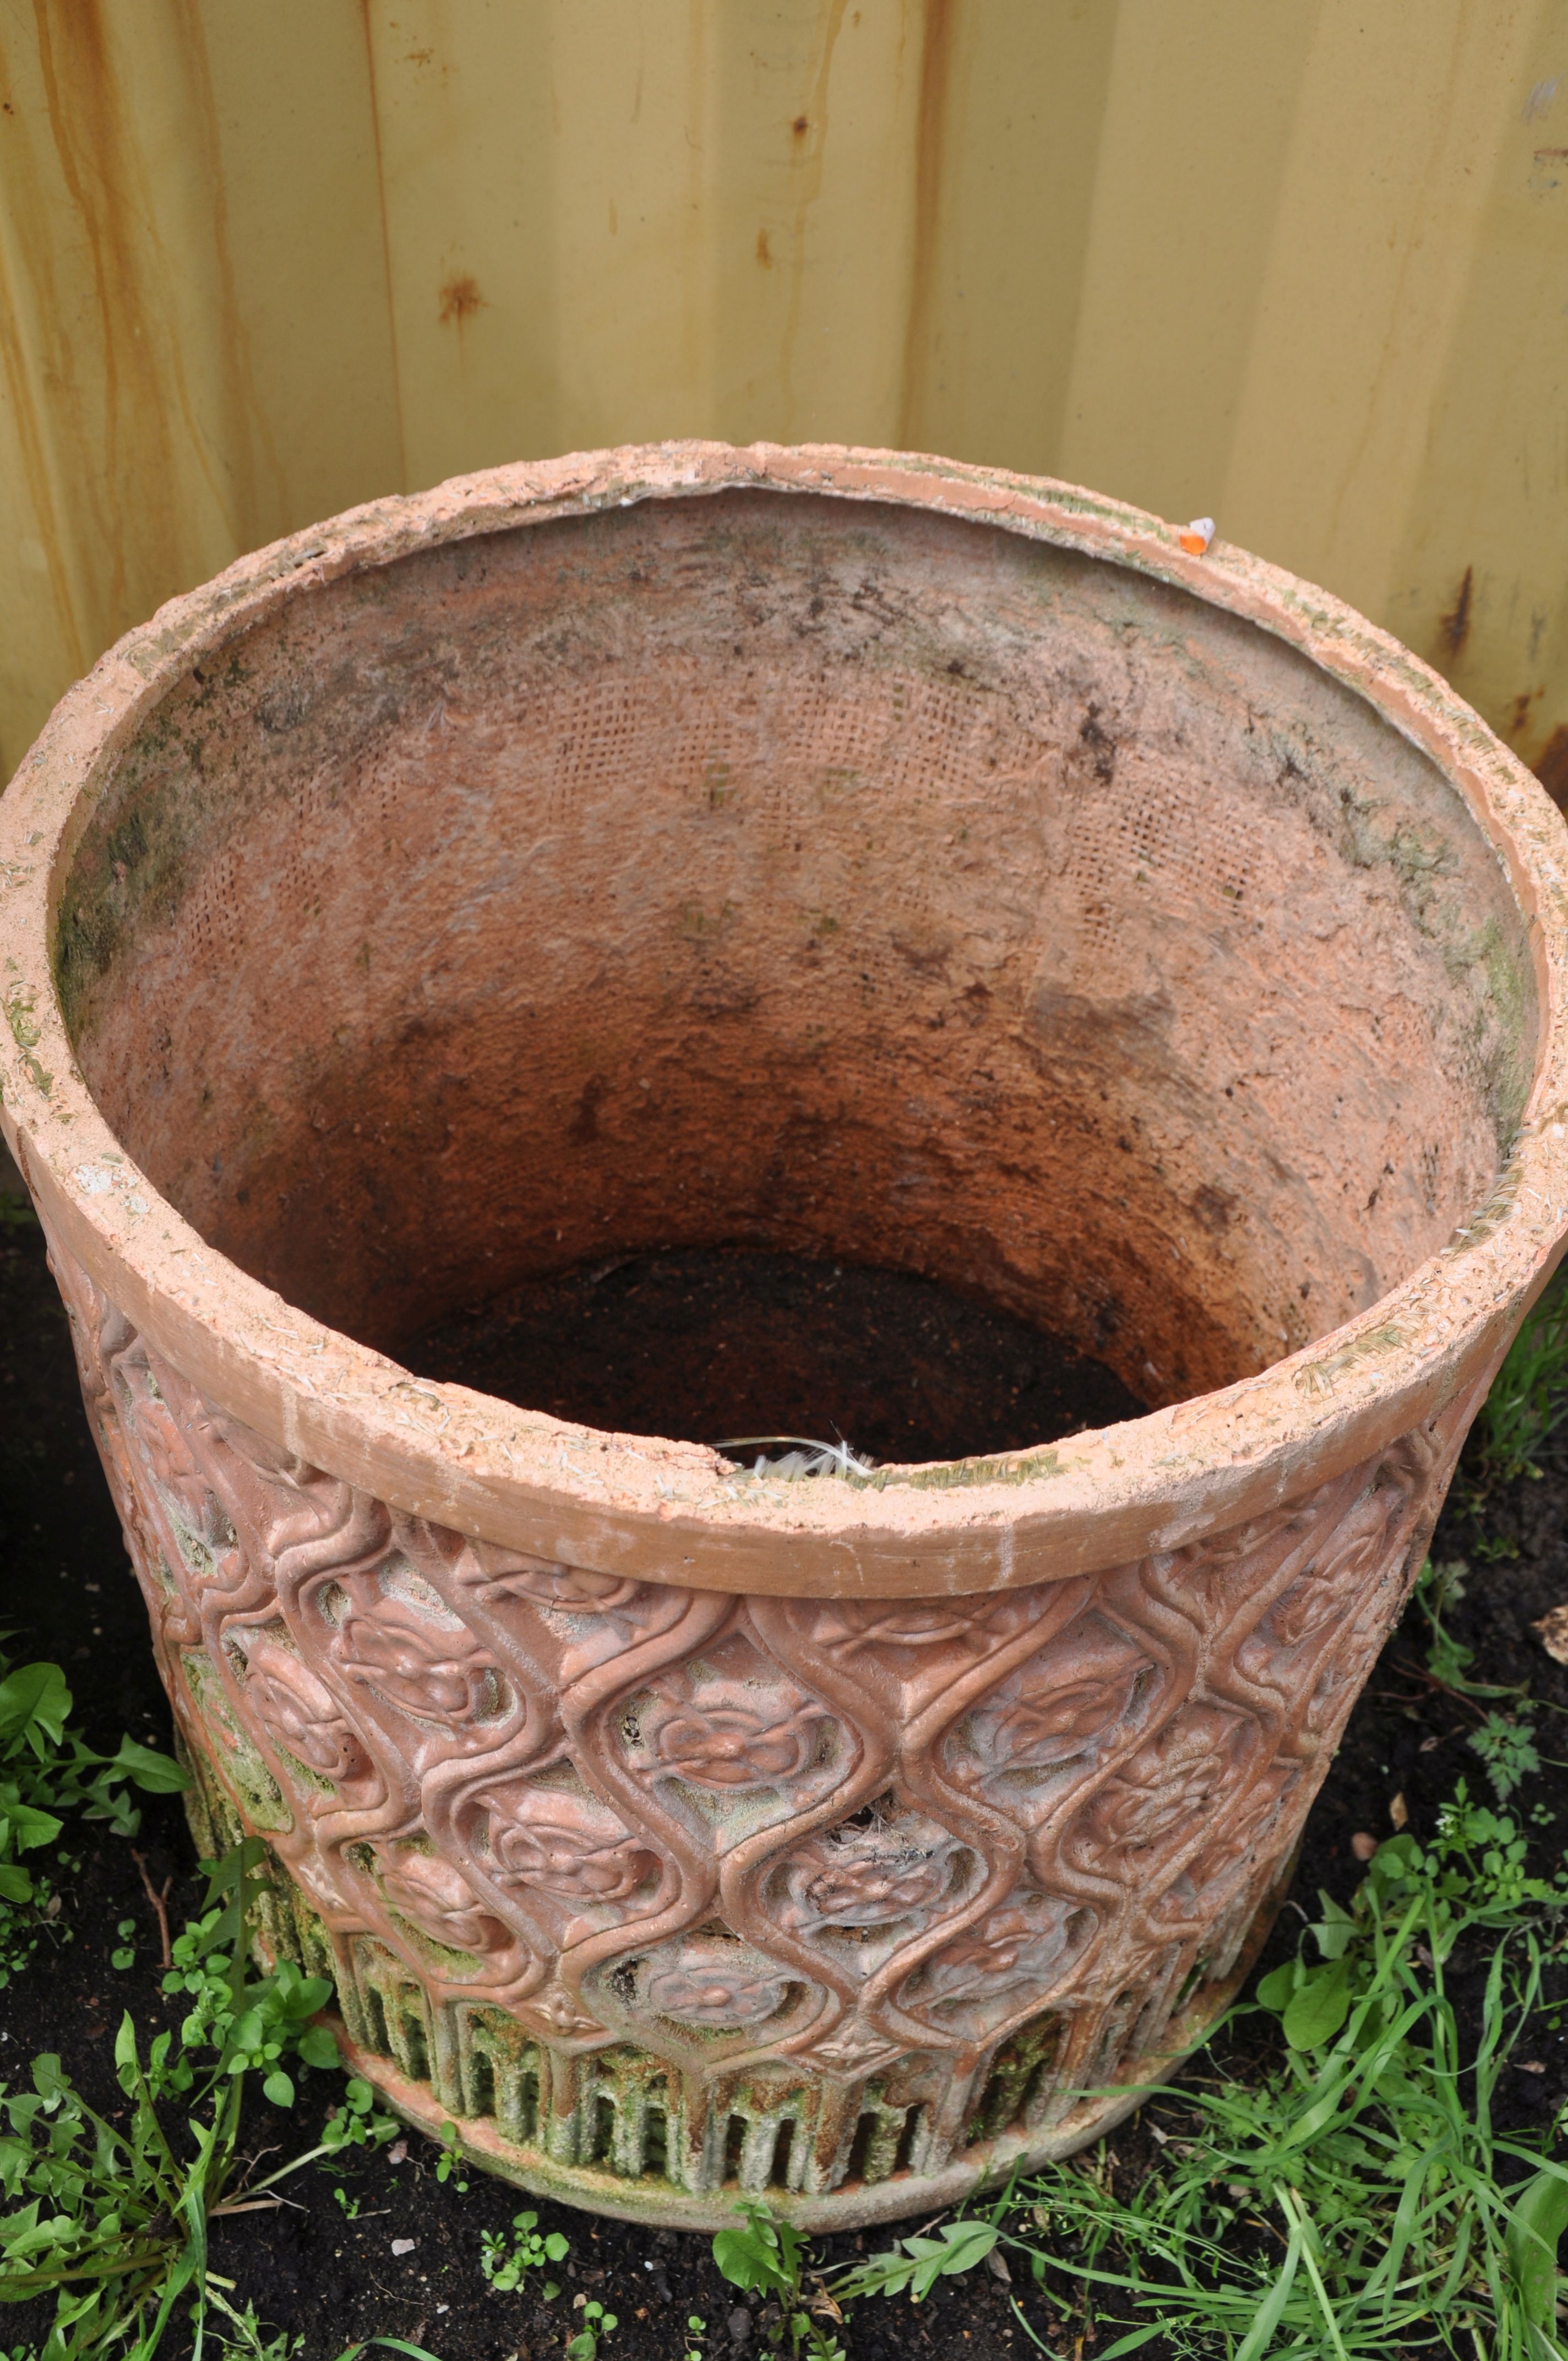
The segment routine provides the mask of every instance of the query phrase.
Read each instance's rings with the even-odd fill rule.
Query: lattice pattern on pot
[[[927,2171],[1010,2122],[1041,2125],[1159,2050],[1195,1982],[1223,1982],[1288,1855],[1350,1706],[1404,1597],[1469,1415],[1463,1400],[1382,1456],[1238,1529],[1104,1573],[970,1599],[852,1601],[727,1598],[537,1561],[411,1518],[271,1446],[200,1398],[59,1251],[92,1407],[183,1732],[247,1825],[262,1826],[328,1944],[352,2033],[455,2112],[491,2111],[506,2136],[570,2165],[633,2179],[656,2171],[690,2191],[778,2180],[814,2194],[896,2170]]]

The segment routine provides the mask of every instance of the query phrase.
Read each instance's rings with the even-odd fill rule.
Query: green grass
[[[1157,2166],[1135,2176],[1116,2163],[1113,2143],[1010,2188],[992,2203],[876,2254],[830,2283],[842,2308],[904,2292],[918,2301],[940,2278],[997,2256],[1033,2281],[1057,2328],[1044,2336],[1013,2303],[1034,2345],[1068,2361],[1095,2336],[1094,2361],[1113,2361],[1159,2339],[1181,2361],[1351,2361],[1424,2351],[1468,2361],[1568,2361],[1555,2312],[1568,2290],[1557,2268],[1557,2241],[1568,2220],[1568,2170],[1553,2158],[1558,2130],[1499,2133],[1498,2094],[1541,2005],[1544,1971],[1568,1955],[1568,1874],[1532,1875],[1526,1834],[1509,1812],[1474,1801],[1462,1781],[1428,1845],[1402,1833],[1379,1848],[1349,1909],[1324,1894],[1294,1959],[1261,1981],[1254,2003],[1232,2012],[1223,2034],[1263,2015],[1279,2022],[1272,2062],[1250,2074],[1225,2067],[1226,2043],[1218,2037],[1185,2087],[1151,2091],[1144,2112],[1160,2152]],[[1472,1681],[1470,1654],[1445,1627],[1444,1609],[1463,1593],[1463,1565],[1424,1567],[1414,1609],[1426,1626],[1428,1687],[1469,1705],[1480,1726],[1470,1737],[1502,1806],[1540,1769],[1528,1693]],[[1451,1990],[1456,1972],[1479,1990],[1479,2027],[1467,2045]]]
[[[1555,1280],[1529,1314],[1504,1361],[1475,1424],[1467,1457],[1483,1494],[1524,1477],[1540,1477],[1540,1455],[1568,1416],[1568,1282]]]
[[[1251,2081],[1223,2070],[1215,2049],[1191,2086],[1151,2092],[1146,2115],[1161,2146],[1157,2167],[1131,2180],[1104,2142],[1089,2158],[1051,2167],[944,2231],[945,2255],[929,2236],[905,2240],[831,2282],[841,2307],[905,2290],[919,2297],[940,2271],[971,2267],[994,2247],[1034,2281],[1059,2326],[1054,2341],[1016,2313],[1039,2350],[1068,2355],[1096,2326],[1095,2361],[1111,2361],[1160,2337],[1184,2361],[1365,2360],[1424,2349],[1475,2361],[1558,2361],[1556,2239],[1568,2217],[1568,2171],[1550,2158],[1553,2132],[1500,2135],[1493,2123],[1499,2086],[1541,1994],[1543,1963],[1558,1950],[1568,1884],[1528,1874],[1525,1839],[1510,1817],[1472,1802],[1462,1786],[1428,1847],[1400,1835],[1380,1848],[1349,1911],[1327,1900],[1298,1958],[1263,1981],[1255,2006],[1279,2018],[1285,2059]],[[1457,1955],[1485,1957],[1479,2040],[1467,2054],[1448,1986]]]
[[[1546,2156],[1551,2136],[1500,2137],[1492,2125],[1498,2086],[1540,1994],[1542,1960],[1568,1893],[1524,1874],[1524,1841],[1508,1817],[1471,1805],[1462,1789],[1430,1848],[1401,1835],[1379,1850],[1349,1913],[1328,1905],[1299,1959],[1263,1982],[1257,2000],[1280,2016],[1287,2059],[1252,2084],[1220,2078],[1186,2096],[1160,2167],[1119,2196],[1108,2172],[1058,2168],[1039,2177],[1023,2197],[1024,2212],[1050,2243],[1034,2246],[1042,2283],[1077,2280],[1081,2294],[1102,2290],[1137,2324],[1102,2350],[1101,2361],[1161,2333],[1174,2352],[1195,2356],[1372,2356],[1413,2346],[1503,2358],[1555,2355],[1555,2248],[1568,2179]],[[1481,1938],[1488,1949],[1478,2044],[1467,2058],[1446,1981],[1457,1948]]]
[[[265,1876],[263,1845],[252,1839],[207,1869],[210,1887],[202,1914],[175,1939],[162,1989],[188,2004],[179,2035],[158,2033],[144,2056],[128,2013],[116,2034],[114,2064],[126,2105],[107,2118],[88,2104],[54,2054],[32,2059],[24,2088],[0,2087],[0,2304],[54,2298],[53,2321],[38,2353],[14,2348],[14,2361],[151,2361],[169,2338],[192,2339],[197,2360],[296,2361],[302,2339],[268,2334],[233,2284],[209,2269],[208,2225],[222,2215],[269,2209],[278,2182],[307,2165],[390,2140],[396,2128],[364,2081],[348,2081],[317,2145],[261,2179],[235,2188],[246,2098],[258,2085],[275,2106],[292,2107],[299,2071],[339,2067],[334,2037],[313,2022],[332,1988],[285,1960],[258,1979],[248,1974],[251,1919]],[[174,1793],[189,1784],[177,1763],[126,1738],[113,1756],[94,1752],[70,1724],[72,1698],[59,1665],[15,1663],[0,1644],[0,1985],[26,1967],[43,1932],[68,1936],[58,1894],[31,1856],[57,1844],[71,1815],[99,1820],[126,1839],[138,1832],[131,1788]],[[380,2335],[351,2347],[338,2361],[353,2361],[369,2344],[430,2361],[421,2346]],[[131,1963],[123,1944],[111,1964]]]

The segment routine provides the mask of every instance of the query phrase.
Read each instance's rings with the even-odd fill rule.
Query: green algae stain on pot
[[[1039,1452],[996,1458],[980,1457],[927,1466],[877,1468],[864,1475],[850,1470],[830,1479],[845,1481],[852,1489],[874,1491],[900,1488],[928,1490],[964,1489],[995,1484],[1018,1486],[1067,1474],[1070,1468],[1055,1447]]]
[[[55,986],[68,1029],[73,1037],[91,1017],[95,994],[125,958],[134,958],[148,929],[171,920],[185,895],[193,852],[203,833],[199,743],[193,752],[170,720],[159,715],[159,723],[142,737],[116,766],[79,846],[57,917],[53,966]]]
[[[249,1829],[272,1834],[290,1831],[295,1823],[281,1790],[250,1737],[237,1720],[223,1690],[221,1675],[206,1658],[192,1651],[186,1651],[181,1663],[192,1698],[243,1804]]]
[[[24,1069],[36,1088],[47,1098],[52,1091],[54,1076],[42,1066],[35,1053],[41,1037],[36,1018],[34,999],[18,986],[12,986],[4,1004],[7,1024],[22,1057]]]
[[[1486,975],[1485,1008],[1489,1012],[1496,1038],[1493,1102],[1500,1153],[1508,1155],[1525,1108],[1531,1079],[1530,1027],[1536,1013],[1537,997],[1534,980],[1494,917],[1484,923],[1474,958]],[[1484,1028],[1482,1010],[1475,1015],[1476,1052],[1482,1055],[1491,1044],[1481,1039]]]

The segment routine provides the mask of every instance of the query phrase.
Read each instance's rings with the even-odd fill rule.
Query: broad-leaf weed
[[[713,2258],[721,2275],[744,2290],[765,2293],[777,2307],[778,2319],[768,2339],[777,2348],[787,2335],[791,2356],[806,2355],[809,2361],[845,2361],[843,2348],[830,2328],[824,2328],[813,2312],[820,2308],[831,2320],[838,2317],[838,2303],[819,2295],[808,2298],[804,2282],[810,2255],[809,2241],[785,2219],[776,2216],[760,2201],[745,2201],[737,2209],[737,2226],[718,2231],[713,2239]]]
[[[27,1961],[46,1927],[58,1922],[59,1902],[49,1880],[20,1858],[57,1842],[68,1813],[106,1821],[115,1834],[129,1837],[137,1834],[140,1816],[127,1791],[131,1784],[159,1794],[179,1791],[188,1784],[186,1773],[169,1757],[127,1738],[113,1756],[98,1754],[68,1725],[72,1701],[62,1670],[52,1663],[15,1664],[5,1649],[5,1633],[0,1632],[0,1989]]]
[[[521,2285],[528,2271],[542,2271],[546,2264],[563,2264],[570,2251],[570,2241],[560,2231],[540,2234],[536,2211],[527,2209],[513,2217],[511,2240],[503,2233],[486,2232],[481,2235],[481,2269],[488,2285],[498,2293],[512,2293]],[[544,2301],[552,2301],[562,2292],[559,2281],[546,2278],[540,2291]]]
[[[574,2301],[581,2316],[577,2332],[570,2337],[565,2348],[565,2361],[598,2361],[601,2341],[619,2327],[618,2316],[609,2311],[597,2300],[579,2294]]]

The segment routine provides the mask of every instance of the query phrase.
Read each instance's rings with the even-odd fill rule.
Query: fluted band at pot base
[[[1018,2125],[971,2143],[943,2167],[921,2173],[897,2164],[906,2111],[887,2108],[859,2117],[867,2153],[861,2174],[826,2194],[807,2195],[777,2176],[784,2129],[799,2122],[769,2107],[766,2092],[754,2094],[755,2114],[729,2115],[729,2129],[742,2123],[740,2166],[712,2191],[693,2194],[652,2165],[632,2178],[601,2164],[564,2164],[542,2147],[513,2142],[493,2117],[455,2116],[443,2105],[432,2082],[411,2081],[390,2059],[355,2042],[340,2019],[333,2022],[346,2062],[402,2118],[439,2141],[451,2137],[477,2165],[533,2194],[625,2220],[706,2234],[732,2225],[740,2199],[760,2198],[802,2230],[826,2234],[942,2211],[974,2192],[1077,2152],[1125,2119],[1203,2043],[1245,1981],[1289,1886],[1288,1872],[1256,1917],[1241,1958],[1229,1977],[1201,1990],[1168,2025],[1165,2048],[1122,2067],[1109,2088],[1069,2102],[1046,2129]],[[1011,2088],[1026,2089],[1030,2071],[1023,2059],[998,2061],[979,2103],[982,2114],[989,2095],[1004,2108]],[[748,2169],[747,2147],[759,2158],[760,2169]]]

